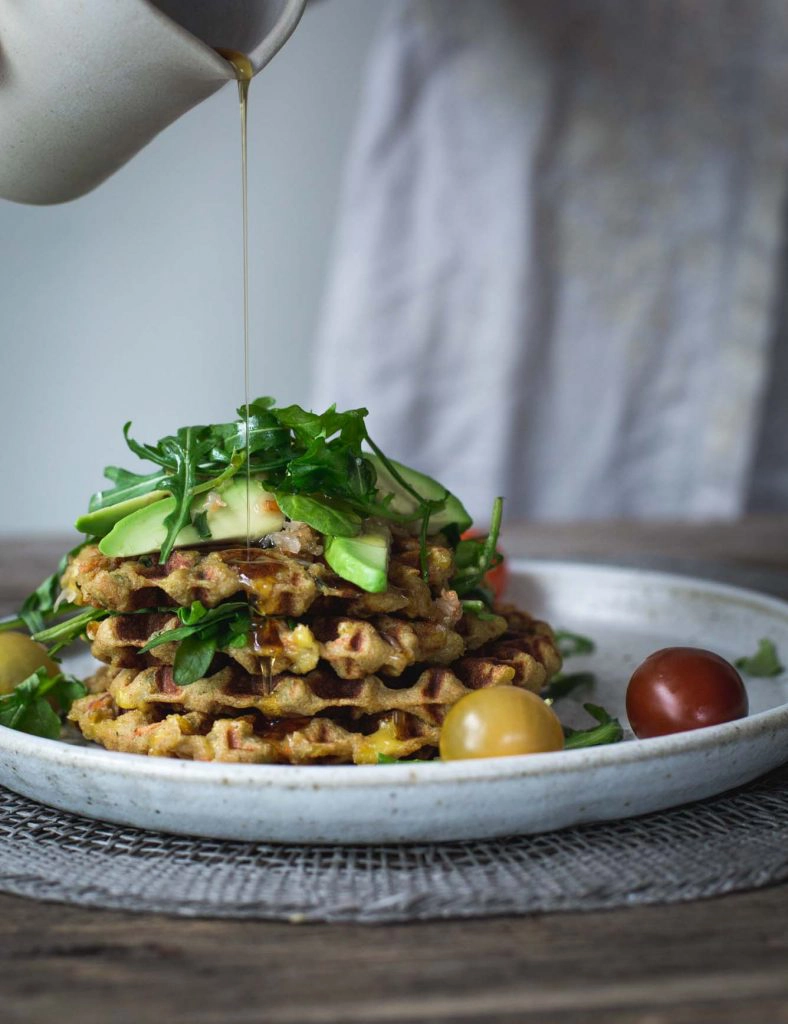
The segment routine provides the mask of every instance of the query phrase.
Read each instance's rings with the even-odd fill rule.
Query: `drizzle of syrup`
[[[230,63],[235,72],[238,84],[241,131],[241,167],[243,246],[243,327],[244,363],[244,414],[246,445],[246,539],[247,555],[251,547],[251,477],[250,450],[248,442],[249,431],[250,372],[249,303],[249,282],[248,263],[249,241],[248,218],[248,175],[247,120],[249,88],[253,74],[253,67],[248,57],[240,52],[229,49],[217,48],[217,52]]]
[[[253,67],[247,55],[231,49],[217,48],[217,52],[233,66],[238,83],[241,129],[241,167],[243,246],[243,329],[244,361],[244,414],[246,450],[246,548],[242,558],[232,560],[239,566],[239,577],[248,595],[251,622],[250,637],[251,646],[258,658],[266,690],[270,690],[273,671],[273,658],[257,640],[265,630],[267,619],[259,610],[261,593],[255,595],[253,586],[249,586],[250,579],[259,577],[259,567],[253,556],[251,532],[251,461],[249,441],[250,367],[249,300],[249,264],[247,119],[249,88],[254,72]]]

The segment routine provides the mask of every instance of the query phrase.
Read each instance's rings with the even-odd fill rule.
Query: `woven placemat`
[[[543,835],[491,841],[370,847],[310,847],[193,839],[101,823],[53,810],[0,788],[0,891],[35,899],[134,911],[155,911],[173,915],[311,921],[385,922],[608,908],[631,904],[681,902],[788,880],[788,764],[757,781],[721,797],[669,811],[620,822],[583,826]]]

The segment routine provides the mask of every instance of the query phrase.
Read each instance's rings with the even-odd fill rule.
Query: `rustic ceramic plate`
[[[546,831],[580,823],[624,818],[707,797],[743,783],[788,759],[788,675],[747,681],[751,713],[748,719],[693,732],[641,741],[630,737],[615,745],[559,753],[448,763],[435,762],[373,766],[274,766],[197,763],[109,752],[96,747],[35,738],[0,727],[0,784],[48,805],[94,818],[156,830],[227,839],[315,843],[379,843],[457,840]],[[595,654],[568,662],[571,670],[591,669],[598,675],[596,688],[578,698],[602,704],[625,722],[624,695],[631,670],[652,650],[675,644],[707,647],[730,659],[753,652],[760,637],[770,637],[788,658],[788,603],[730,586],[653,572],[562,563],[514,561],[510,589],[511,599],[559,627],[591,635],[598,645]],[[581,725],[584,714],[580,704],[565,699],[557,708],[567,724]],[[84,654],[69,665],[69,671],[88,670]]]

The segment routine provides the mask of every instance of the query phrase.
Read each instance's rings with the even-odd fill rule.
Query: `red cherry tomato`
[[[495,568],[488,571],[484,576],[485,582],[492,588],[496,601],[501,598],[506,588],[508,581],[508,570],[505,557]],[[468,539],[484,537],[486,534],[479,530],[471,528],[461,535],[461,539]]]
[[[714,652],[691,647],[673,647],[660,650],[648,656],[635,671],[627,688],[626,707],[631,727],[638,738],[644,738],[697,729],[746,717],[748,710],[748,698],[742,679],[734,667]]]

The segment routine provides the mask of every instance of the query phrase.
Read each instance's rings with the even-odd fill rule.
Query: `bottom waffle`
[[[340,715],[272,721],[255,714],[220,718],[197,712],[161,714],[154,709],[121,711],[108,692],[85,696],[74,703],[69,716],[86,738],[97,742],[110,750],[194,760],[245,763],[351,763],[362,764],[377,763],[381,755],[397,759],[418,755],[423,758],[434,756],[439,740],[440,729],[401,711],[354,718]]]

